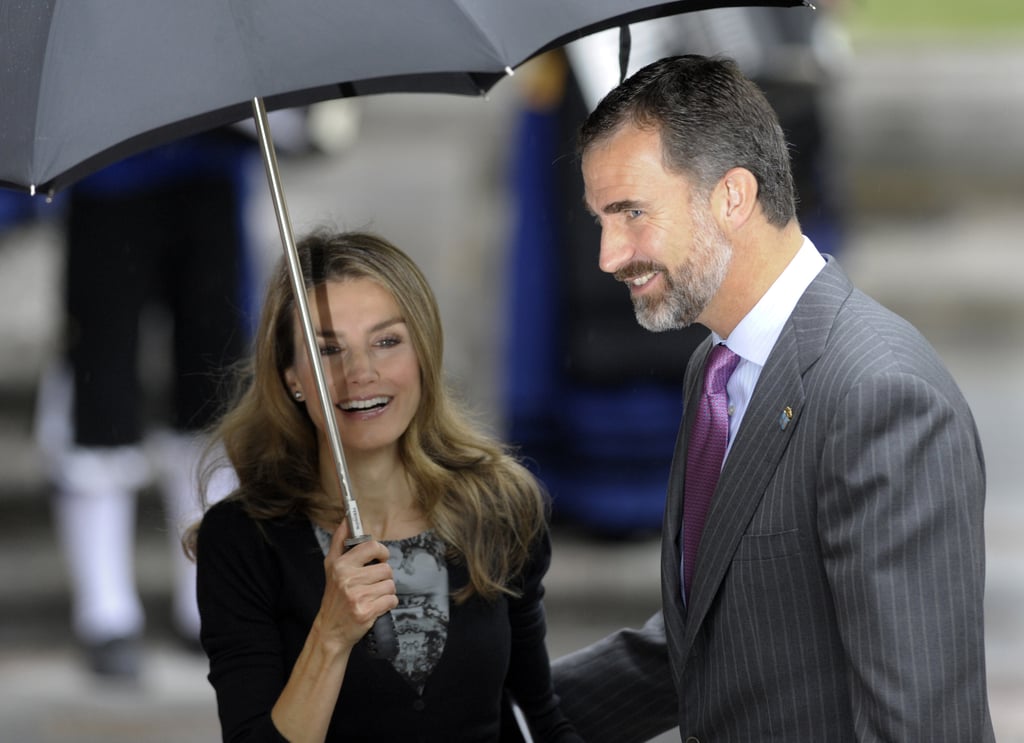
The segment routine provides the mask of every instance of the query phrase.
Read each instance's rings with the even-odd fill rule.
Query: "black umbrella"
[[[50,194],[103,166],[161,143],[254,116],[293,287],[354,540],[366,539],[351,490],[341,444],[319,358],[266,112],[333,98],[388,92],[442,92],[480,96],[530,57],[599,30],[677,13],[736,5],[809,6],[809,0],[469,0],[33,0],[0,0],[0,186]]]
[[[716,7],[742,5],[790,6],[804,4],[797,0],[414,0],[0,0],[0,185],[49,192],[63,187],[90,171],[160,143],[251,116],[253,99],[262,98],[268,111],[332,98],[386,92],[439,92],[479,95],[532,55],[602,29],[660,16]]]

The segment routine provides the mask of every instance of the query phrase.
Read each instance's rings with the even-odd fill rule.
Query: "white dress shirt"
[[[785,324],[807,287],[825,266],[825,260],[808,238],[804,237],[803,243],[797,253],[781,274],[758,302],[740,322],[726,340],[712,332],[714,343],[723,342],[741,358],[727,384],[729,404],[729,436],[726,453],[727,457],[745,413],[761,371]]]

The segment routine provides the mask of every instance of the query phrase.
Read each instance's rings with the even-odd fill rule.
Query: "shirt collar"
[[[806,235],[799,250],[784,270],[762,297],[741,321],[725,341],[728,347],[743,358],[760,366],[764,365],[785,324],[803,293],[825,265],[825,260]],[[717,333],[711,332],[714,343],[724,341]]]

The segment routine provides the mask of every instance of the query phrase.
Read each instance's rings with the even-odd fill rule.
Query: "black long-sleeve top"
[[[360,642],[353,650],[326,740],[330,741],[501,741],[502,694],[507,690],[523,710],[535,741],[579,741],[559,709],[554,695],[545,640],[542,578],[550,564],[550,541],[546,531],[535,547],[522,581],[523,596],[486,601],[475,595],[462,604],[451,603],[447,640],[441,657],[420,694],[388,662],[369,656]],[[256,522],[244,512],[240,502],[228,500],[214,505],[204,517],[198,536],[198,598],[202,621],[201,641],[210,659],[209,680],[215,689],[224,741],[283,741],[269,717],[305,642],[325,589],[323,554],[307,519],[302,517]],[[466,567],[449,561],[449,586],[453,592],[468,582]]]

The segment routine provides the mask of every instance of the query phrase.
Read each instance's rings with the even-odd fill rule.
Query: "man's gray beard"
[[[638,323],[648,331],[659,332],[687,327],[695,323],[719,289],[725,277],[732,254],[732,247],[725,236],[712,221],[706,210],[693,210],[692,217],[694,228],[693,250],[687,261],[674,272],[661,274],[666,287],[660,295],[634,297],[634,309]]]

